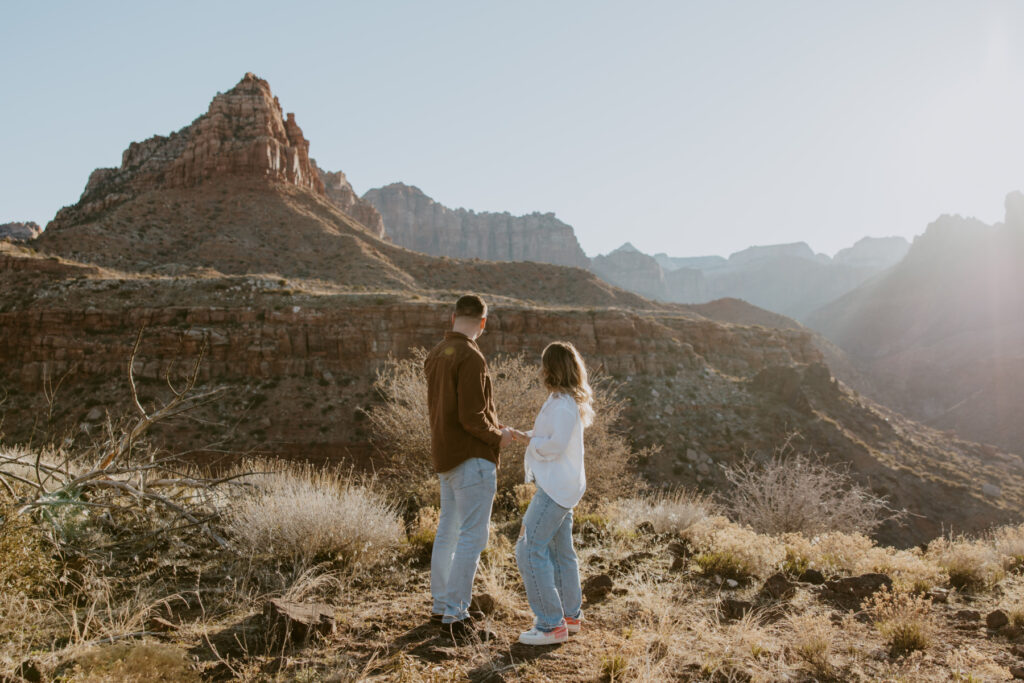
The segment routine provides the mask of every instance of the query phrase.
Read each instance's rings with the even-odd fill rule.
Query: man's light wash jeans
[[[524,516],[522,531],[516,545],[516,559],[525,587],[529,604],[536,617],[536,627],[543,631],[550,631],[561,625],[564,617],[580,618],[582,598],[577,557],[572,544],[573,510],[559,506],[539,487],[530,503]]]
[[[487,544],[489,524],[496,488],[496,465],[482,458],[471,458],[454,468],[438,475],[440,480],[441,508],[431,559],[431,590],[434,613],[443,614],[443,623],[449,623],[468,618],[474,578],[480,556]]]

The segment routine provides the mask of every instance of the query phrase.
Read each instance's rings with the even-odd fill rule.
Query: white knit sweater
[[[583,496],[586,488],[583,435],[584,429],[578,406],[570,395],[552,392],[542,407],[535,421],[534,428],[527,433],[531,438],[524,459],[527,482],[532,481],[559,505],[568,508],[573,508]]]

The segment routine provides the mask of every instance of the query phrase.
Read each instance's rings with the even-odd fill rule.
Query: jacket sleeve
[[[572,436],[578,420],[578,410],[574,404],[570,406],[564,401],[556,401],[545,407],[543,435],[534,435],[530,442],[531,449],[538,460],[547,461],[556,459],[564,453]]]
[[[502,431],[488,419],[486,397],[485,393],[486,367],[479,357],[471,355],[458,365],[457,389],[458,419],[461,425],[469,434],[493,447],[499,447],[502,437]]]

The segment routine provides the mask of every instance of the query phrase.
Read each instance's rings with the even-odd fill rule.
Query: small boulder
[[[673,557],[680,558],[689,558],[693,553],[693,547],[687,540],[677,540],[672,542],[668,546],[668,551]]]
[[[613,580],[606,574],[600,574],[588,578],[583,582],[582,591],[588,602],[592,603],[600,600],[607,596],[614,586]]]
[[[928,596],[932,599],[933,603],[948,603],[950,591],[944,588],[933,588],[928,592]]]
[[[1020,665],[1013,665],[1009,667],[1009,672],[1013,678],[1013,679],[1018,680],[1024,679],[1024,666]]]
[[[985,619],[987,627],[990,629],[997,630],[1002,628],[1009,623],[1009,618],[1006,612],[1001,609],[996,609],[988,614]]]
[[[876,573],[870,573],[862,575],[842,578],[825,582],[820,596],[845,609],[858,608],[863,601],[884,587],[891,589],[893,584],[891,578],[884,574]]]
[[[997,498],[1001,497],[1001,489],[999,486],[989,483],[984,483],[981,488],[983,494],[988,497],[993,498]]]
[[[787,600],[795,594],[796,590],[796,586],[783,572],[777,572],[768,578],[765,582],[760,592],[761,597],[774,600]]]
[[[952,617],[958,621],[971,623],[973,622],[981,622],[981,614],[978,610],[968,609],[961,609],[954,613]]]
[[[485,593],[472,597],[469,611],[477,611],[485,615],[491,615],[495,610],[495,600],[490,594]]]
[[[85,421],[92,423],[99,422],[103,418],[104,414],[103,410],[98,406],[91,408],[85,417]]]
[[[889,576],[879,573],[868,573],[862,575],[842,578],[825,582],[826,587],[831,591],[845,597],[861,600],[869,597],[884,587],[891,588],[893,584]]]
[[[825,583],[825,577],[821,571],[813,568],[808,568],[802,572],[798,578],[800,582],[816,585],[821,585]]]
[[[752,602],[729,598],[722,601],[720,605],[722,615],[727,619],[740,619],[753,609]]]
[[[333,607],[320,603],[303,604],[279,599],[271,599],[266,605],[264,611],[268,631],[273,641],[281,640],[303,645],[309,643],[314,636],[326,636],[335,632],[336,624]]]

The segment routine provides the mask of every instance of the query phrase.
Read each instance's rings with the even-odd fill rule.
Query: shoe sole
[[[566,630],[564,637],[553,637],[535,641],[529,639],[525,639],[521,633],[518,642],[525,645],[538,646],[554,645],[567,643],[569,639],[568,637],[569,633]]]

